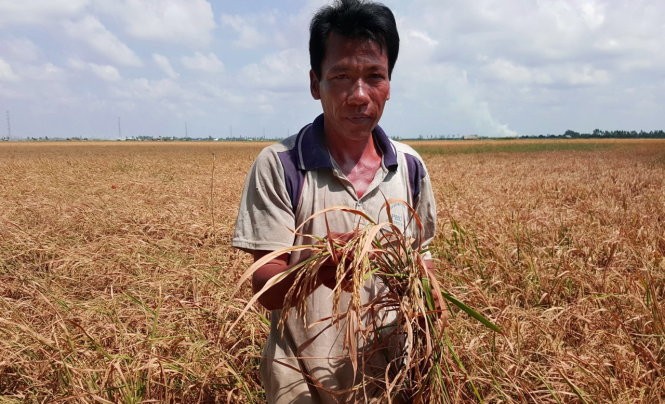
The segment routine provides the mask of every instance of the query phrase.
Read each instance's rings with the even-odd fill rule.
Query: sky
[[[0,137],[82,137],[112,139],[138,136],[241,137],[282,138],[295,133],[322,111],[309,92],[308,25],[312,16],[327,0],[0,0]],[[400,54],[391,80],[391,95],[380,124],[390,136],[403,138],[472,135],[495,137],[565,133],[568,129],[584,133],[600,130],[665,130],[665,1],[652,0],[384,0],[396,16],[400,37]]]

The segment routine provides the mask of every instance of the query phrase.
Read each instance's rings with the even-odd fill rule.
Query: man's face
[[[325,56],[321,68],[321,77],[317,78],[313,71],[310,71],[310,87],[313,98],[321,100],[324,116],[324,121],[326,136],[343,137],[351,140],[366,138],[378,123],[382,115],[385,103],[390,95],[390,86],[387,55],[378,44],[372,41],[360,39],[351,39],[332,33],[328,38]]]

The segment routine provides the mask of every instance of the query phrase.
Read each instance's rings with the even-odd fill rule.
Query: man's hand
[[[252,287],[254,295],[260,291],[272,277],[286,271],[289,267],[288,263],[289,259],[289,254],[282,254],[259,268],[252,274]],[[258,300],[263,306],[269,310],[281,309],[284,304],[284,298],[294,281],[295,276],[288,276],[283,280],[276,284],[263,294]],[[253,254],[255,262],[262,257],[270,252],[266,251],[255,251]]]
[[[337,267],[340,261],[344,259],[347,271],[345,279],[342,283],[343,290],[350,291],[352,283],[351,279],[352,275],[349,265],[352,260],[352,256],[344,258],[340,251],[334,251],[335,255],[329,258],[320,266],[318,274],[318,282],[333,290],[337,283],[336,278]],[[261,290],[271,278],[289,269],[289,254],[282,254],[257,269],[252,276],[252,289],[255,294]],[[284,305],[284,298],[291,287],[295,279],[295,273],[288,276],[273,286],[261,296],[258,300],[263,306],[270,310],[281,309]],[[356,234],[352,231],[347,233],[331,233],[329,236],[330,240],[337,246],[343,246]],[[255,251],[253,254],[255,262],[270,252],[268,251]]]
[[[345,275],[341,285],[343,290],[348,292],[351,291],[353,274],[350,265],[354,258],[349,256],[344,257],[340,251],[333,247],[332,250],[333,255],[331,256],[323,263],[319,269],[318,278],[321,283],[330,289],[334,289],[337,284],[337,279],[336,275],[338,266],[342,260],[344,261]],[[357,233],[353,232],[349,232],[345,233],[332,233],[328,236],[328,240],[337,246],[344,246]]]

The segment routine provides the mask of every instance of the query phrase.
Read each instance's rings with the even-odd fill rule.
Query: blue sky
[[[13,139],[31,136],[115,138],[129,136],[251,136],[283,137],[296,131],[319,113],[320,105],[310,97],[308,86],[308,23],[315,10],[329,2],[320,0],[209,0],[0,0],[0,136],[8,136],[7,117]],[[397,17],[402,49],[392,78],[392,91],[381,124],[391,136],[406,137],[475,134],[486,136],[560,134],[569,129],[584,132],[600,129],[656,130],[665,128],[665,19],[665,2],[611,0],[447,0],[385,0]]]

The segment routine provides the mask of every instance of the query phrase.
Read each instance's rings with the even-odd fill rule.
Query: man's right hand
[[[353,260],[352,256],[343,257],[341,253],[337,251],[333,251],[334,255],[330,257],[323,263],[319,269],[318,277],[320,282],[327,287],[331,289],[335,288],[337,284],[337,279],[336,274],[338,266],[341,260],[345,260],[344,264],[346,271],[345,278],[342,282],[342,289],[348,292],[351,290],[352,280],[352,275],[350,264]],[[336,245],[344,245],[357,234],[354,232],[348,232],[346,233],[331,233],[328,237]]]
[[[256,270],[252,276],[252,289],[255,294],[261,290],[271,278],[289,269],[289,254],[285,253],[273,259]],[[295,279],[295,273],[289,275],[266,291],[258,300],[264,307],[270,310],[281,309],[284,305],[284,299],[292,285]],[[339,261],[343,259],[342,254],[337,254],[336,256],[328,258],[324,264],[319,268],[318,277],[319,282],[332,290],[336,285],[336,272]],[[347,242],[354,236],[354,232],[346,233],[332,233],[328,236],[338,245],[343,245]],[[342,284],[343,290],[349,291],[351,283],[351,274],[347,269],[347,278]],[[254,251],[253,256],[255,262],[270,252],[268,251]],[[346,262],[348,263],[353,260],[347,257]]]
[[[252,286],[254,295],[261,290],[271,278],[285,271],[289,268],[289,254],[285,253],[273,259],[256,270],[252,276]],[[294,273],[273,286],[257,299],[260,303],[269,310],[281,309],[284,305],[284,298],[292,285],[295,278]],[[254,251],[253,256],[255,262],[270,252],[268,251]]]

